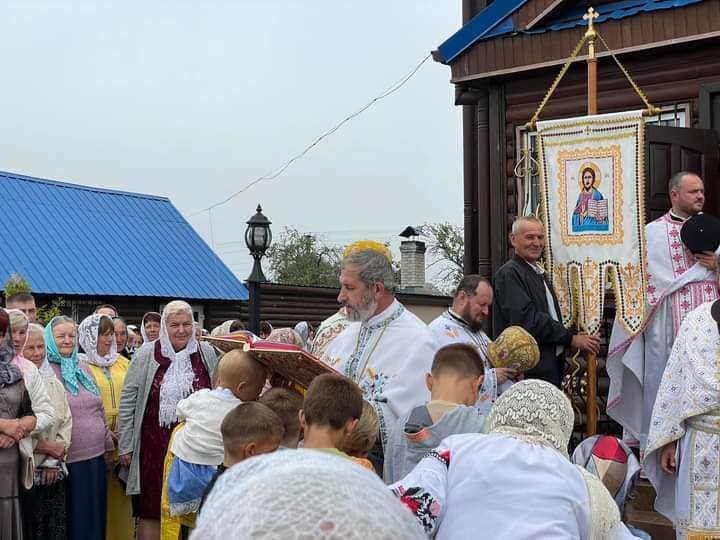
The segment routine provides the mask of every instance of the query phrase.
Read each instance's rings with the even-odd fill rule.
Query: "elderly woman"
[[[23,538],[21,509],[19,500],[20,454],[18,447],[19,441],[30,434],[35,426],[35,419],[33,415],[28,394],[25,388],[22,371],[13,363],[14,353],[9,317],[6,311],[0,308],[0,538],[14,540]]]
[[[567,449],[573,426],[573,409],[567,397],[552,384],[539,380],[526,380],[515,384],[496,401],[487,422],[488,434],[467,434],[450,436],[424,458],[408,476],[391,486],[402,502],[408,506],[429,535],[439,540],[476,538],[480,526],[484,537],[500,540],[526,538],[567,538],[580,539],[633,538],[621,522],[617,506],[599,479],[569,461]]]
[[[65,496],[67,469],[65,462],[66,454],[71,442],[72,417],[63,385],[56,377],[46,358],[46,347],[43,327],[32,322],[27,329],[27,338],[22,355],[38,369],[53,408],[53,421],[49,429],[43,433],[33,434],[36,472],[34,486],[24,501],[23,515],[25,519],[25,530],[31,540],[42,540],[52,538],[66,538],[66,503]]]
[[[144,343],[152,342],[158,339],[160,330],[161,320],[161,315],[156,312],[146,312],[142,319],[140,330]]]
[[[113,318],[114,331],[116,344],[118,353],[127,360],[131,360],[132,352],[129,348],[130,345],[129,340],[129,336],[127,324],[123,318],[118,316]]]
[[[216,356],[211,346],[197,342],[194,330],[193,315],[190,305],[183,301],[175,300],[166,305],[161,318],[159,338],[152,346],[145,346],[138,350],[130,367],[122,390],[120,406],[120,426],[119,449],[121,462],[130,467],[126,493],[133,496],[133,506],[136,517],[140,518],[138,536],[140,540],[159,539],[160,503],[164,460],[172,431],[177,423],[176,408],[179,401],[199,389],[211,387],[211,375],[217,363]]]
[[[117,440],[119,403],[122,389],[129,365],[129,361],[118,353],[115,337],[115,327],[113,321],[109,316],[96,313],[85,318],[78,327],[78,339],[84,353],[79,355],[81,361],[87,364],[99,389],[105,413],[106,423],[112,434],[114,440]],[[107,472],[107,523],[111,525],[107,527],[106,536],[107,540],[124,540],[134,537],[134,524],[130,499],[125,495],[124,485],[117,476],[115,469],[118,459],[114,453],[111,470]]]
[[[45,340],[48,360],[57,378],[63,383],[73,419],[70,445],[67,456],[68,477],[66,486],[67,536],[75,540],[104,540],[106,529],[106,454],[111,458],[114,447],[112,435],[106,424],[102,399],[95,379],[88,366],[79,360],[76,327],[72,319],[65,316],[56,316],[45,327]]]

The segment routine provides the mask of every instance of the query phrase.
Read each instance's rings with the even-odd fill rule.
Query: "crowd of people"
[[[575,418],[570,402],[560,389],[568,349],[598,354],[600,338],[564,327],[555,294],[539,262],[544,249],[545,224],[526,215],[513,222],[510,238],[515,254],[490,281],[474,273],[462,277],[449,308],[427,325],[396,299],[397,285],[389,253],[383,245],[365,241],[347,247],[341,264],[339,310],[315,330],[304,321],[291,328],[275,328],[264,322],[255,338],[304,348],[330,368],[303,389],[273,374],[246,349],[222,352],[211,344],[214,337],[247,331],[240,320],[225,321],[204,338],[187,302],[171,300],[160,313],[146,313],[138,326],[127,325],[114,306],[104,304],[78,323],[63,315],[37,325],[34,298],[25,292],[7,298],[0,323],[0,539],[157,540],[232,538],[474,538],[480,529],[486,538],[647,538],[622,522],[622,508],[639,469],[626,443],[612,437],[600,437],[570,460],[569,445]],[[627,399],[641,401],[636,432],[624,425],[630,436],[637,435],[663,510],[676,518],[677,531],[714,530],[713,518],[699,500],[698,485],[707,487],[720,459],[717,374],[720,304],[700,302],[717,291],[715,255],[681,253],[690,274],[654,299],[668,314],[663,344],[676,342],[656,384],[641,384]],[[683,172],[669,182],[673,207],[666,230],[673,231],[702,208],[702,180]],[[689,294],[700,305],[695,310],[683,305],[685,320],[673,318],[673,294]],[[493,340],[482,328],[493,312]],[[702,454],[705,477],[693,469]],[[650,255],[651,285],[659,276]],[[704,294],[692,295],[697,279]],[[643,346],[656,354],[649,336]],[[614,467],[598,467],[595,458]]]

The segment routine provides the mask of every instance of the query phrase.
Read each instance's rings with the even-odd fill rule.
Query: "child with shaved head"
[[[173,458],[167,485],[171,516],[177,516],[196,512],[206,487],[223,461],[225,453],[221,428],[225,416],[243,402],[256,401],[266,381],[267,373],[264,367],[244,351],[234,350],[223,356],[218,366],[214,389],[199,390],[179,402],[177,408],[178,421],[185,421],[185,426],[176,432],[171,447]]]

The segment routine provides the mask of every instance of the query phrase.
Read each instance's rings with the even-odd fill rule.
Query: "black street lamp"
[[[262,212],[261,204],[258,204],[255,214],[246,222],[248,226],[245,233],[245,242],[254,260],[253,270],[247,280],[249,292],[248,321],[249,330],[259,336],[260,329],[260,284],[267,282],[261,266],[261,260],[272,241],[272,234],[270,228],[271,222]]]

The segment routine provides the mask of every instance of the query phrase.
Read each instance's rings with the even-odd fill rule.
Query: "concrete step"
[[[634,490],[631,496],[634,508],[638,510],[647,511],[653,511],[656,494],[652,485],[648,480],[640,478],[637,482]]]
[[[657,512],[653,511],[638,510],[633,508],[631,500],[627,505],[625,511],[625,522],[648,533],[654,540],[675,540],[676,536],[674,528],[671,522]]]

